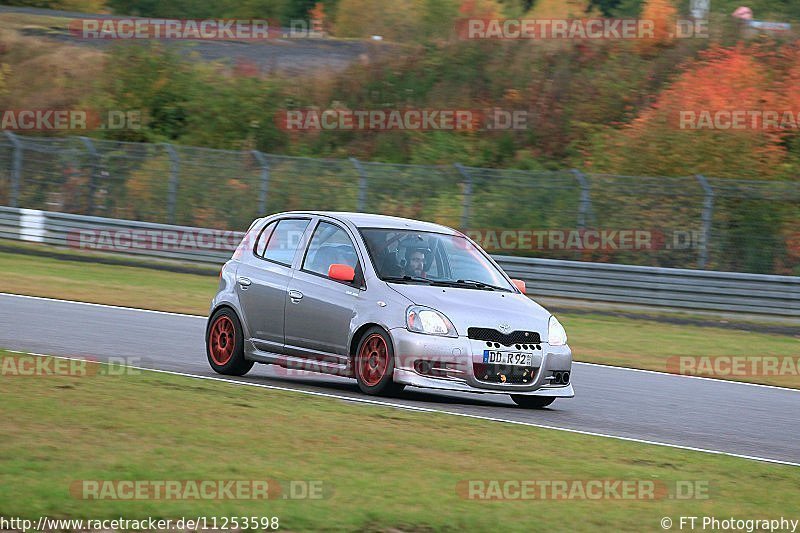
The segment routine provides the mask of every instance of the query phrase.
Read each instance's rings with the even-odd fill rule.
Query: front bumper
[[[528,395],[554,397],[574,397],[574,392],[571,382],[565,385],[553,383],[554,372],[571,372],[572,353],[568,346],[550,346],[546,343],[540,343],[541,350],[532,351],[541,360],[533,380],[528,383],[501,383],[484,381],[475,376],[474,363],[482,363],[484,350],[488,348],[486,341],[473,340],[463,337],[452,338],[427,335],[411,332],[404,328],[395,328],[390,331],[395,349],[395,368],[393,376],[395,382],[411,386],[435,389],[478,393]],[[434,361],[437,366],[436,375],[420,372],[420,361]]]

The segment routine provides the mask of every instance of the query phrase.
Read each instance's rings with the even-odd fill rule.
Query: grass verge
[[[4,361],[30,358],[0,351],[2,419],[0,423],[0,516],[86,518],[278,516],[282,530],[423,531],[435,530],[528,531],[543,519],[551,530],[594,531],[599,527],[628,531],[659,531],[662,517],[697,516],[779,517],[795,510],[800,469],[728,457],[500,423],[346,403],[338,400],[139,371],[122,375],[100,372],[92,376],[11,376]],[[85,500],[69,489],[80,480],[266,480],[317,482],[323,487],[321,499],[224,500]],[[512,480],[569,481],[571,487],[594,480],[617,480],[642,484],[650,481],[666,488],[663,499],[584,499],[485,501],[465,498],[458,487],[468,480]],[[702,497],[687,499],[671,497],[679,484],[702,488]]]
[[[65,260],[5,252],[0,254],[0,292],[6,292],[106,304],[201,315],[207,314],[218,283],[217,275],[209,275],[178,273],[133,266],[101,264],[74,260]]]
[[[599,313],[595,314],[563,312],[557,314],[567,329],[575,360],[666,372],[671,370],[670,363],[677,356],[699,357],[754,356],[792,358],[796,366],[800,358],[800,336],[759,333],[754,325],[750,331],[661,322],[657,320],[637,319]],[[123,265],[98,264],[86,261],[87,256],[64,256],[60,259],[6,252],[0,254],[0,292],[7,292],[192,314],[206,315],[217,286],[217,276],[173,272]],[[723,374],[716,376],[750,382],[800,388],[798,368],[793,366],[794,372],[778,375],[727,376]]]

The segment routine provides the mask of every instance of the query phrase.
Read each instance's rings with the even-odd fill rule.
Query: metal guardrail
[[[503,256],[494,257],[509,275],[527,281],[530,295],[701,311],[743,312],[800,319],[800,281],[798,277],[650,267]],[[227,260],[244,233],[226,231],[24,209],[0,207],[0,238],[40,243],[82,250],[107,251],[132,255],[187,261],[197,264],[218,265]],[[136,246],[137,237],[141,243],[158,242],[157,246]]]
[[[243,232],[228,231],[89,216],[46,211],[0,207],[0,238],[59,246],[85,252],[110,252],[118,254],[184,261],[205,265],[220,265],[230,258],[236,246],[243,236]]]
[[[800,318],[800,277],[650,267],[501,256],[495,258],[510,276],[525,280],[532,295],[641,305],[699,311],[740,312]]]

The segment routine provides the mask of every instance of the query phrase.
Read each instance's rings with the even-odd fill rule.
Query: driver
[[[406,262],[404,270],[406,275],[425,278],[426,277],[425,266],[425,262],[427,250],[423,248],[408,248],[406,251]]]

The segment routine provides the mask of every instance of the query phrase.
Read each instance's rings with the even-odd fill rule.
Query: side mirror
[[[354,268],[347,265],[341,264],[331,264],[328,271],[328,277],[335,280],[339,281],[348,282],[352,282],[355,277],[355,272]]]
[[[517,279],[511,279],[512,282],[522,294],[527,294],[525,281]]]

